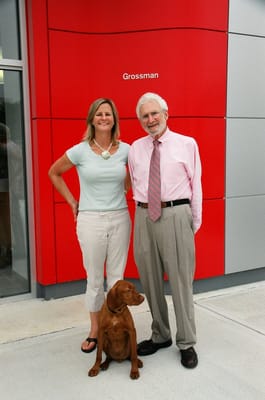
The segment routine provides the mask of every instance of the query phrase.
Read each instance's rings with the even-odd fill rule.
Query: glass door
[[[22,294],[30,292],[30,276],[28,244],[27,207],[27,194],[25,138],[22,76],[23,72],[23,63],[21,57],[18,1],[13,0],[0,0],[0,297],[4,297]]]

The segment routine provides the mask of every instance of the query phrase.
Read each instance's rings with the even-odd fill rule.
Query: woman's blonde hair
[[[95,128],[92,123],[95,115],[99,107],[103,104],[109,104],[112,110],[113,115],[114,119],[114,124],[111,130],[111,140],[113,144],[114,145],[118,143],[118,139],[120,134],[119,121],[119,117],[117,109],[113,101],[109,98],[99,98],[94,101],[91,105],[89,109],[87,118],[86,120],[87,124],[87,128],[83,137],[84,141],[88,140],[89,143],[91,143],[95,137]]]

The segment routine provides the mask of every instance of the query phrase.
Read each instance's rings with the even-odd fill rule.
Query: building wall
[[[85,119],[89,105],[95,98],[104,96],[113,98],[119,110],[121,121],[121,139],[130,143],[144,134],[136,118],[135,105],[140,95],[147,91],[155,91],[166,99],[169,105],[169,125],[171,129],[194,137],[199,145],[203,170],[203,226],[196,235],[197,257],[196,280],[223,276],[230,273],[265,266],[262,250],[252,239],[252,230],[264,239],[265,233],[258,215],[254,220],[255,210],[264,211],[264,182],[258,185],[265,172],[258,167],[264,165],[262,149],[257,142],[262,138],[262,110],[261,97],[257,97],[252,85],[246,79],[251,78],[262,95],[262,69],[265,61],[259,53],[263,46],[261,18],[265,15],[261,1],[230,1],[230,23],[228,27],[229,0],[214,2],[210,0],[166,0],[159,2],[136,0],[132,2],[103,0],[100,4],[83,0],[27,0],[29,54],[30,60],[32,122],[36,228],[37,280],[42,287],[82,280],[85,276],[71,212],[68,206],[53,188],[47,176],[48,168],[55,159],[64,153],[66,149],[81,140],[85,127]],[[129,278],[138,278],[131,244],[125,276]],[[241,23],[240,14],[246,15],[251,11],[259,22],[260,31],[254,33],[253,29],[258,29],[256,24],[247,27]],[[77,197],[79,191],[75,171],[70,171],[65,178]],[[242,264],[241,246],[247,245],[245,252],[255,253],[257,260]],[[242,215],[247,208],[251,224],[244,219],[243,224],[252,229],[243,237],[239,238],[242,228]],[[249,160],[256,159],[249,170],[242,152],[238,150],[238,141],[244,144]],[[243,173],[242,166],[248,171],[248,181],[240,184],[238,169]],[[263,64],[259,67],[252,61],[250,73],[248,54],[259,58]],[[129,209],[133,220],[134,204],[131,192],[128,196]],[[254,129],[257,141],[249,147],[249,141]],[[259,172],[253,184],[252,172]],[[248,62],[241,70],[242,59]]]
[[[228,56],[227,112],[226,190],[226,245],[225,274],[241,271],[257,269],[265,265],[265,149],[265,80],[264,76],[265,64],[265,2],[257,0],[230,0]]]

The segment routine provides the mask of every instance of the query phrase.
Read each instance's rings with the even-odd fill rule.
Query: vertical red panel
[[[220,275],[224,275],[224,253],[225,249],[224,246],[225,224],[225,204],[224,200],[207,200],[203,202],[203,222],[201,228],[195,236],[196,242],[196,268],[195,279],[202,279]]]
[[[203,199],[219,198],[223,199],[225,195],[225,118],[169,118],[169,127],[174,131],[185,135],[192,136],[197,142],[199,148],[202,166],[202,175]]]
[[[137,267],[134,260],[133,247],[133,238],[134,222],[135,206],[135,202],[131,199],[129,199],[130,194],[129,192],[128,201],[128,207],[131,218],[132,224],[132,229],[130,245],[129,249],[128,256],[127,264],[125,272],[125,277],[130,278],[139,278]]]
[[[98,16],[98,5],[82,0],[75,3],[65,0],[63,10],[59,1],[53,0],[26,0],[27,9],[32,118],[49,118],[52,105],[52,119],[33,122],[35,206],[36,228],[37,279],[43,285],[85,278],[85,274],[82,266],[81,253],[77,242],[71,213],[62,198],[54,192],[47,175],[50,164],[69,147],[79,141],[79,134],[87,113],[88,104],[97,97],[106,96],[112,97],[120,110],[122,132],[121,139],[129,143],[144,134],[135,116],[135,106],[140,95],[146,91],[157,91],[169,102],[170,114],[169,126],[174,130],[195,137],[199,145],[203,166],[204,203],[202,228],[196,236],[197,250],[197,262],[196,279],[224,274],[224,174],[225,140],[224,124],[226,89],[227,19],[228,0],[220,0],[217,5],[210,0],[190,0],[184,1],[166,0],[166,9],[177,11],[161,15],[161,7],[154,4],[149,0],[144,3],[138,0],[133,4],[118,0],[114,5],[104,0]],[[123,79],[124,72],[135,75],[139,72],[159,72],[159,79]],[[126,277],[139,277],[133,258],[132,239],[126,271]],[[78,188],[76,176],[72,172],[65,178],[78,196]],[[129,193],[129,207],[132,219],[134,215],[134,203]],[[111,69],[105,67],[105,59],[112,65]],[[91,54],[96,56],[97,63],[91,62]],[[115,34],[102,35],[95,32],[111,32]],[[52,122],[52,136],[49,128]],[[128,10],[131,18],[127,20]]]
[[[56,271],[54,223],[53,189],[48,176],[48,170],[51,164],[51,146],[52,148],[50,129],[50,120],[43,120],[33,122],[33,162],[34,168],[33,172],[34,186],[35,210],[36,242],[36,252],[37,278],[38,282],[44,285],[52,284],[56,283]]]
[[[29,71],[31,100],[31,110],[33,118],[40,117],[48,117],[50,113],[49,68],[49,50],[48,41],[47,18],[47,2],[43,0],[27,0],[26,3],[28,32],[29,60]]]
[[[67,149],[80,142],[81,142],[86,127],[85,118],[82,120],[52,120],[52,133],[53,155],[53,161],[54,161],[63,155]],[[79,194],[79,182],[76,169],[74,168],[64,174],[64,178],[69,188],[78,200]],[[61,195],[55,190],[55,202],[60,202],[64,201]]]
[[[76,234],[76,225],[74,221],[72,212],[68,204],[64,203],[55,205],[56,239],[57,267],[57,282],[60,283],[75,280],[86,279],[86,273],[83,267],[81,252]]]

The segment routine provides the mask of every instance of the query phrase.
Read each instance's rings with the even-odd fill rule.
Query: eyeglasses
[[[162,112],[163,111],[154,111],[149,113],[148,113],[141,116],[140,115],[140,119],[144,122],[148,121],[148,120],[151,116],[153,119],[157,119]]]

